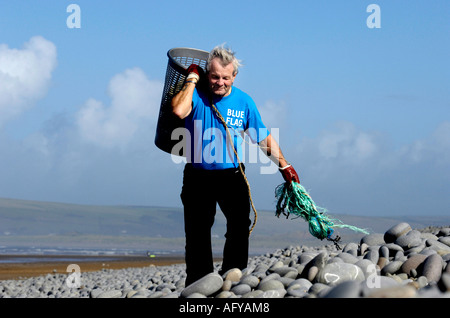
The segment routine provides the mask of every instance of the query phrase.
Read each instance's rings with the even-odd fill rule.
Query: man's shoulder
[[[253,105],[254,103],[253,99],[250,95],[239,88],[233,86],[233,88],[236,98],[238,98],[241,100],[246,101],[247,104]]]
[[[194,89],[193,100],[201,100],[204,104],[208,104],[208,99],[209,101],[208,95],[205,91],[201,89],[196,88]]]
[[[235,86],[234,87],[233,85],[232,90],[234,90],[237,95],[243,96],[251,98],[250,95],[245,92],[241,89]]]

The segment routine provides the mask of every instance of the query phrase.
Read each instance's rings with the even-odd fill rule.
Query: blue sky
[[[0,1],[0,197],[88,204],[179,206],[183,164],[174,164],[169,155],[154,147],[155,128],[167,64],[167,51],[174,47],[190,47],[209,50],[217,44],[227,43],[244,63],[234,84],[253,97],[267,126],[278,129],[280,144],[287,158],[297,170],[303,183],[317,203],[333,213],[368,215],[448,214],[450,205],[450,68],[448,58],[450,51],[450,3],[446,0],[422,1],[258,1],[240,0],[216,4],[209,1],[18,1]],[[248,175],[257,209],[274,210],[274,188],[283,181],[279,174],[261,174],[261,167],[268,163],[247,164]],[[81,28],[68,28],[66,22],[70,14],[65,10],[72,2],[80,6]],[[365,10],[372,3],[380,7],[381,28],[368,28],[366,21],[372,13]]]

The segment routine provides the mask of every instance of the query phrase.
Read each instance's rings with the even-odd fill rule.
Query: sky
[[[226,43],[243,63],[234,84],[253,98],[265,123],[277,139],[285,156],[297,171],[303,184],[318,205],[335,214],[382,216],[405,215],[448,215],[450,208],[450,2],[446,0],[412,0],[270,1],[232,0],[219,3],[208,1],[102,1],[96,0],[48,1],[19,0],[0,2],[0,197],[17,199],[100,205],[139,205],[182,207],[180,197],[183,165],[155,146],[154,139],[168,60],[167,50],[177,47],[190,47],[210,51],[214,46]],[[257,160],[246,165],[255,208],[263,210],[275,210],[274,189],[284,181],[277,171],[267,173],[270,163],[260,152]]]

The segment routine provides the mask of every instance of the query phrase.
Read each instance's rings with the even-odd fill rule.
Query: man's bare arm
[[[295,170],[292,165],[288,163],[283,154],[278,144],[270,133],[269,136],[259,143],[262,150],[274,163],[278,165],[280,173],[281,173],[285,181],[289,183],[294,182],[300,183],[300,180]]]
[[[189,115],[192,110],[192,99],[194,90],[201,76],[205,76],[204,72],[202,68],[195,64],[191,64],[187,71],[188,75],[181,91],[176,94],[173,98],[171,102],[172,110],[175,115],[181,119],[185,118]]]
[[[196,86],[194,82],[186,82],[183,87],[173,98],[171,102],[172,111],[178,118],[183,119],[189,115],[192,109],[192,99],[194,90]]]
[[[269,134],[266,138],[259,143],[259,145],[261,149],[278,167],[282,168],[288,165],[289,164],[286,160],[278,144],[271,134]]]

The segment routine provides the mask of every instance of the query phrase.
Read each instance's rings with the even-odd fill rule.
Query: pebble
[[[406,222],[402,222],[398,224],[393,226],[385,232],[384,237],[384,241],[387,243],[392,243],[396,241],[399,237],[407,233],[412,230],[411,226],[407,223]]]
[[[232,269],[231,269],[225,273],[222,277],[226,280],[233,282],[239,282],[242,277],[242,273],[240,269],[236,268]]]
[[[407,233],[406,234],[401,236],[396,239],[395,244],[399,245],[400,247],[409,249],[420,245],[422,243],[421,234],[418,230],[412,230]]]
[[[122,291],[118,290],[108,290],[110,291],[106,291],[99,294],[96,298],[118,298],[122,296]]]
[[[271,280],[263,281],[258,285],[258,289],[262,290],[263,291],[273,290],[280,289],[284,289],[284,287],[283,283],[276,279],[269,279]]]
[[[214,272],[200,279],[189,286],[185,287],[185,264],[178,264],[169,266],[134,268],[81,273],[82,286],[69,288],[66,284],[67,274],[54,273],[49,275],[19,280],[10,280],[0,281],[0,298],[184,298],[333,298],[360,297],[393,298],[410,297],[427,298],[450,297],[450,227],[415,230],[408,223],[402,222],[390,228],[384,233],[374,233],[363,236],[358,244],[351,242],[344,245],[341,251],[332,244],[316,247],[292,246],[262,255],[249,258],[248,268],[242,269],[231,269],[222,276],[218,274],[221,264],[216,262]]]
[[[441,276],[442,272],[442,257],[437,254],[433,254],[433,255],[428,256],[425,260],[423,264],[423,276],[427,277],[428,282],[438,282]]]
[[[362,259],[360,260],[353,265],[355,265],[362,269],[363,272],[366,278],[371,277],[369,276],[377,275],[377,271],[378,272],[377,268],[373,262],[367,259]]]
[[[386,243],[384,239],[384,234],[380,233],[373,233],[366,235],[361,239],[360,244],[365,244],[369,246],[373,246],[382,245]]]
[[[282,289],[272,289],[264,292],[260,297],[263,298],[283,298],[286,294],[286,290]]]
[[[357,266],[352,264],[344,263],[336,262],[338,263],[329,263],[318,273],[317,278],[318,282],[330,285],[334,285],[349,280],[356,280],[361,281],[365,279],[365,275],[363,274],[362,269]]]
[[[324,297],[325,298],[358,298],[360,294],[360,286],[359,282],[351,280],[350,280],[337,285],[329,290],[327,292]]]
[[[311,295],[317,295],[322,292],[326,293],[327,290],[331,288],[332,287],[325,284],[319,283],[314,283],[307,292]]]
[[[403,263],[402,261],[395,261],[391,262],[382,268],[381,273],[384,277],[385,276],[388,274],[393,274],[397,272],[402,267]]]
[[[277,268],[272,272],[279,274],[282,277],[297,277],[298,273],[298,270],[292,267],[284,266]]]
[[[191,284],[182,291],[181,296],[186,298],[192,294],[196,293],[208,296],[216,292],[222,288],[223,283],[223,279],[219,274],[215,273],[210,273]]]
[[[430,239],[427,239],[426,241],[426,245],[432,249],[436,251],[440,254],[443,255],[450,253],[450,246],[447,245],[438,241]]]
[[[416,296],[416,289],[411,286],[407,285],[405,286],[397,286],[391,287],[375,290],[370,294],[366,297],[371,298],[412,298]]]
[[[311,266],[307,272],[306,278],[310,281],[313,281],[317,275],[319,271],[319,268],[316,266],[312,266],[312,268]]]
[[[450,247],[450,236],[444,236],[446,237],[442,236],[444,237],[439,237],[438,242],[442,243]]]
[[[349,253],[343,252],[336,256],[341,259],[346,263],[353,264],[354,264],[360,260],[355,256]]]
[[[241,283],[249,285],[252,288],[256,288],[258,285],[260,281],[259,278],[253,275],[249,275],[245,277],[241,280]]]
[[[450,292],[450,273],[443,273],[441,278],[438,284],[439,287],[442,292]]]
[[[307,296],[308,295],[307,291],[305,291],[301,288],[290,288],[287,290],[287,294],[290,296],[297,298],[303,298]]]
[[[417,271],[417,268],[424,262],[427,257],[427,255],[421,254],[414,254],[416,255],[411,255],[402,265],[401,270],[404,274],[405,273],[410,276],[413,276],[412,271]]]
[[[370,250],[364,255],[364,259],[366,259],[370,261],[374,264],[377,264],[379,259],[379,254],[378,250]]]
[[[222,288],[221,287],[222,291],[230,291],[231,287],[232,289],[233,284],[234,283],[229,280],[225,280],[223,283]]]
[[[252,287],[244,283],[241,283],[241,284],[234,286],[230,291],[236,295],[243,295],[248,293],[251,292],[252,288]]]
[[[261,296],[264,292],[265,291],[259,290],[254,290],[242,296],[242,298],[260,298]]]
[[[95,288],[94,290],[93,288],[90,294],[91,299],[92,298],[96,298],[105,291],[103,291],[103,290],[99,288]]]

